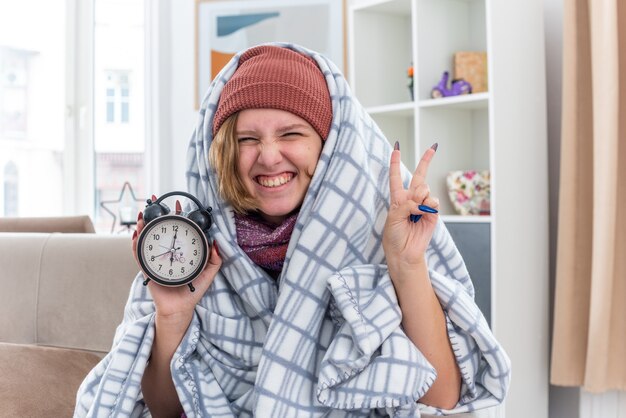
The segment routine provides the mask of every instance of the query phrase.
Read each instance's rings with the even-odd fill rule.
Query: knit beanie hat
[[[288,111],[306,120],[322,138],[326,139],[330,129],[332,118],[332,108],[330,96],[324,75],[312,58],[287,48],[266,45],[251,48],[242,54],[236,71],[223,87],[213,122],[213,136],[217,133],[223,122],[231,115],[241,110],[255,108],[270,108]]]

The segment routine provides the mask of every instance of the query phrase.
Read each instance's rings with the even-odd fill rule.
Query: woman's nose
[[[272,166],[276,164],[282,160],[282,156],[280,148],[277,141],[270,141],[259,144],[259,151],[258,162],[266,166]]]

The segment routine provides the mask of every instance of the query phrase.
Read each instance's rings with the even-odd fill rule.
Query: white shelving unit
[[[513,361],[514,383],[507,399],[506,417],[547,417],[547,365],[548,353],[547,146],[545,112],[545,81],[542,8],[542,1],[502,2],[495,0],[347,0],[348,60],[348,78],[355,94],[391,142],[399,141],[404,164],[412,170],[424,151],[436,141],[440,147],[430,167],[428,179],[432,194],[440,198],[442,216],[466,260],[477,291],[477,301]],[[458,216],[448,198],[445,179],[449,170],[489,170],[491,174],[491,216]],[[453,55],[459,51],[487,51],[488,91],[433,100],[429,94],[446,70],[453,77]],[[412,64],[414,69],[413,94],[409,91],[407,69]]]
[[[351,64],[349,78],[358,97],[391,141],[399,140],[404,162],[409,168],[413,168],[423,152],[435,142],[439,143],[440,151],[431,167],[430,184],[433,194],[441,198],[442,213],[450,217],[455,213],[447,197],[445,177],[449,170],[489,169],[489,112],[490,96],[489,92],[438,99],[430,99],[430,92],[445,70],[451,71],[452,58],[454,51],[486,51],[485,4],[483,0],[393,0],[382,1],[352,2],[348,16],[349,26],[353,35],[349,50]],[[414,63],[414,95],[416,100],[412,100],[408,83],[407,68]]]

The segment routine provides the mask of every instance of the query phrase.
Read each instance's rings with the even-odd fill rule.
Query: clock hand
[[[177,231],[175,231],[175,235],[173,237],[172,242],[170,248],[174,248],[177,235]]]
[[[175,234],[172,241],[171,247],[170,266],[172,266],[174,260],[175,246],[177,235],[178,230],[175,230]]]

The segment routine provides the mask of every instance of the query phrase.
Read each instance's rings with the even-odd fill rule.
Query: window
[[[113,71],[109,70],[105,72],[106,76],[106,121],[108,124],[115,123],[120,123],[124,124],[129,123],[129,112],[130,86],[129,79],[130,71]]]
[[[1,76],[0,85],[0,135],[11,138],[23,138],[26,134],[26,127],[28,72],[29,60],[33,54],[26,50],[7,47],[0,47],[0,72]]]
[[[8,162],[4,169],[4,216],[11,217],[19,216],[18,207],[18,171],[16,165],[12,162]]]
[[[29,0],[0,2],[0,186],[1,211],[7,216],[58,216],[63,214],[64,160],[66,129],[65,119],[66,105],[66,14],[65,1]]]
[[[34,216],[91,215],[98,231],[110,232],[113,220],[109,213],[98,210],[101,200],[116,199],[126,182],[130,183],[137,197],[145,198],[147,181],[144,105],[144,55],[144,16],[145,0],[22,0],[0,2],[0,215]]]

